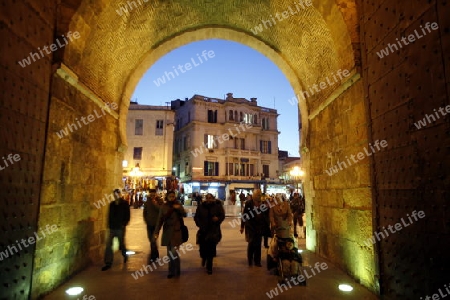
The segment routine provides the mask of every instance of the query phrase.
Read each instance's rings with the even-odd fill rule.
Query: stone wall
[[[376,292],[375,269],[373,248],[372,244],[366,245],[362,242],[371,236],[372,228],[372,200],[370,182],[370,157],[352,160],[350,155],[356,155],[360,152],[364,152],[364,147],[368,148],[367,116],[363,93],[363,83],[356,74],[353,85],[335,98],[321,111],[311,119],[310,128],[309,153],[303,153],[309,173],[306,179],[307,220],[309,225],[308,246],[322,256],[330,260],[345,270],[359,282]],[[337,166],[341,163],[337,173],[327,173],[331,167]]]
[[[35,265],[33,276],[33,298],[56,287],[70,276],[86,267],[89,263],[102,261],[105,241],[107,208],[109,201],[104,195],[111,195],[113,188],[122,186],[120,180],[122,172],[121,165],[123,154],[118,152],[118,121],[105,107],[96,103],[66,81],[60,75],[55,75],[53,85],[44,170],[39,221],[39,228],[43,228],[48,224],[55,224],[59,229],[36,246]],[[70,127],[73,132],[67,131],[67,135],[61,134],[60,130],[68,129],[68,122],[76,125]],[[104,206],[96,202],[102,199],[106,201]],[[93,203],[100,205],[98,209]]]

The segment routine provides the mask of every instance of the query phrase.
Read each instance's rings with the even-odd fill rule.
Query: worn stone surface
[[[367,121],[364,117],[366,108],[364,101],[362,79],[352,86],[332,102],[311,121],[311,131],[308,158],[310,165],[309,172],[314,188],[314,193],[307,189],[307,198],[311,203],[311,221],[314,225],[314,231],[309,240],[316,251],[342,267],[370,289],[376,290],[376,284],[375,277],[376,271],[373,245],[361,247],[362,241],[370,237],[372,233],[372,198],[370,186],[370,170],[367,156],[363,159],[356,162],[352,160],[348,163],[347,158],[362,151],[364,147],[368,147]],[[336,174],[325,172],[340,162],[347,162],[347,167],[341,165],[342,169],[338,168]]]
[[[71,87],[64,84],[61,78],[54,76],[55,84],[50,109],[50,124],[47,138],[48,144],[44,172],[43,190],[41,199],[39,227],[55,224],[59,227],[57,234],[47,237],[37,244],[37,256],[33,279],[34,295],[38,295],[58,285],[62,279],[92,263],[98,261],[101,256],[105,231],[107,205],[99,204],[99,209],[93,204],[102,199],[104,194],[110,194],[113,188],[120,186],[121,160],[117,152],[118,121],[110,115],[102,112],[100,107]],[[92,122],[82,121],[82,116],[87,118],[90,114],[95,117]],[[49,272],[59,276],[48,276]],[[60,131],[65,129],[67,134]],[[70,124],[72,131],[68,130]]]

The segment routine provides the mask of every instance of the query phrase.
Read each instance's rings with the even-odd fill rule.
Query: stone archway
[[[126,116],[129,96],[143,72],[155,61],[170,50],[192,41],[215,37],[237,41],[254,48],[272,59],[284,73],[297,93],[321,82],[340,69],[349,71],[350,75],[331,88],[325,89],[299,102],[304,132],[301,143],[308,172],[306,180],[309,232],[308,247],[335,262],[371,289],[376,290],[373,247],[361,247],[360,240],[372,231],[371,220],[372,215],[369,172],[369,164],[356,166],[357,174],[348,185],[344,178],[341,182],[330,181],[323,172],[333,162],[338,153],[346,153],[368,140],[365,113],[363,86],[359,77],[360,61],[358,23],[355,3],[351,1],[326,1],[299,9],[298,13],[255,35],[251,29],[292,5],[289,1],[223,1],[219,2],[178,0],[149,2],[134,0],[135,6],[127,13],[116,12],[130,1],[92,2],[79,1],[54,2],[56,9],[42,10],[40,16],[45,25],[48,45],[57,38],[53,33],[79,32],[81,38],[58,50],[52,58],[45,58],[48,93],[48,111],[46,137],[42,147],[45,158],[43,165],[38,229],[52,222],[59,223],[62,234],[55,237],[54,243],[37,245],[33,275],[33,295],[39,295],[51,289],[92,261],[99,261],[102,255],[106,207],[95,208],[94,204],[120,182],[122,152],[125,146],[122,123]],[[106,113],[88,126],[81,126],[62,139],[56,134],[80,118],[103,108]],[[347,139],[344,131],[354,129],[353,119],[357,122],[357,138]],[[103,104],[113,102],[119,105],[118,111],[107,109]],[[34,15],[38,1],[24,10]],[[33,37],[26,37],[31,41],[27,49],[33,50],[36,43]],[[347,227],[363,229],[357,234],[346,231]],[[50,251],[55,251],[54,257],[48,260],[43,257]],[[340,197],[349,199],[344,206]],[[37,82],[42,83],[39,78],[33,78]]]
[[[355,5],[337,5],[332,1],[315,6],[299,8],[298,13],[274,26],[270,26],[257,35],[250,30],[260,23],[287,9],[292,4],[288,2],[260,3],[236,1],[214,2],[214,12],[199,1],[179,1],[172,3],[158,2],[154,4],[137,1],[132,10],[119,16],[117,9],[125,4],[119,1],[113,1],[106,5],[89,6],[88,1],[81,1],[79,6],[67,20],[67,30],[80,32],[81,39],[66,46],[56,78],[50,110],[50,121],[57,126],[50,126],[45,175],[61,168],[61,163],[67,166],[65,184],[51,179],[45,182],[43,197],[53,199],[58,203],[63,199],[70,204],[61,207],[61,215],[70,215],[72,220],[80,223],[75,229],[70,223],[63,226],[65,231],[74,232],[73,238],[87,239],[79,235],[83,233],[91,240],[89,247],[79,242],[73,244],[74,251],[88,251],[92,261],[98,261],[102,255],[105,209],[95,209],[91,205],[117,183],[120,175],[121,153],[126,146],[124,122],[126,118],[129,98],[140,77],[156,60],[171,50],[193,41],[211,38],[222,38],[242,43],[259,51],[276,63],[285,74],[295,91],[300,95],[302,90],[307,90],[317,83],[323,82],[340,69],[349,71],[349,78],[343,78],[332,87],[299,99],[299,104],[302,121],[302,142],[303,155],[308,171],[318,167],[313,164],[322,161],[321,142],[314,138],[322,129],[329,130],[328,120],[317,122],[333,105],[353,99],[353,106],[363,101],[362,89],[357,69],[358,51],[352,40],[357,41],[357,31],[350,33],[348,28],[355,30],[354,24]],[[344,219],[336,215],[336,207],[315,201],[321,199],[327,187],[313,188],[313,176],[307,176],[306,183],[309,228],[308,247],[337,263],[366,285],[373,289],[374,262],[372,248],[357,249],[360,237],[346,237],[347,220],[342,226],[334,225]],[[55,131],[66,124],[53,121],[59,114],[65,120],[74,119],[101,107],[106,102],[119,104],[119,110],[90,125],[86,132],[68,137],[62,141],[56,139]],[[84,159],[94,167],[82,173],[87,180],[98,184],[88,184],[90,192],[85,191],[81,185],[83,180],[73,173],[81,167],[74,158],[82,149],[88,151],[90,157]],[[35,283],[49,279],[46,270],[61,271],[65,266],[49,264],[45,268],[35,268]],[[351,242],[343,246],[352,253],[356,251],[360,254],[347,256],[340,252],[339,240],[344,237]],[[73,255],[68,261],[69,266],[84,265],[89,261]],[[371,207],[365,207],[366,234],[371,231]],[[48,213],[47,205],[42,205],[40,226],[53,217]],[[368,139],[361,131],[358,137],[343,146],[350,147]],[[355,188],[345,183],[336,187],[340,191]],[[102,148],[106,154],[101,157],[96,149],[89,149],[91,145]],[[78,212],[80,205],[89,206],[91,211]],[[357,172],[368,173],[368,165],[362,165]],[[364,193],[365,202],[372,202],[369,193]],[[64,191],[69,186],[74,193],[68,196]],[[349,215],[355,211],[352,206],[344,210]],[[100,174],[109,174],[104,178],[98,179],[95,170]],[[351,263],[351,257],[359,257],[364,259]],[[58,279],[52,279],[49,288],[57,284]],[[45,252],[47,247],[38,247],[37,252]],[[362,272],[358,266],[363,264],[368,267]],[[76,198],[82,195],[86,198],[80,203]],[[60,196],[48,195],[49,190]],[[352,130],[348,122],[346,130]],[[64,154],[59,149],[68,149]],[[239,9],[239,15],[232,9]],[[324,220],[331,220],[332,225]]]

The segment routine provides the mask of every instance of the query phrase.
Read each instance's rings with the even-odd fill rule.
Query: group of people
[[[176,199],[176,193],[173,191],[168,191],[165,197],[165,201],[157,195],[155,189],[150,189],[147,199],[144,204],[143,217],[146,223],[147,229],[147,235],[150,242],[150,252],[148,260],[149,264],[159,259],[159,252],[157,242],[161,228],[162,230],[161,245],[167,247],[167,257],[169,257],[169,271],[168,278],[180,276],[180,258],[177,250],[183,242],[182,239],[181,228],[184,223],[183,218],[187,215],[181,202]],[[220,226],[225,218],[225,212],[221,201],[215,199],[212,194],[207,194],[205,200],[197,208],[194,220],[199,229],[196,236],[200,249],[200,256],[202,260],[202,266],[206,266],[207,273],[212,275],[213,259],[216,255],[216,246],[220,241],[222,236]],[[113,192],[115,200],[111,202],[109,206],[108,223],[109,233],[105,250],[103,271],[110,269],[113,262],[113,252],[112,248],[113,240],[116,236],[119,242],[119,249],[123,257],[123,262],[126,263],[128,258],[125,242],[125,229],[130,220],[130,207],[129,202],[124,199],[120,190],[116,188]]]
[[[144,188],[138,188],[140,189],[122,190],[122,196],[125,201],[131,206],[136,209],[142,208],[147,201],[151,196],[152,192],[150,191],[156,191],[156,189]],[[184,203],[184,196],[181,192],[176,192],[176,197],[183,205]],[[162,199],[163,195],[162,193],[156,194],[156,192],[153,193]]]
[[[257,188],[250,199],[245,201],[242,217],[240,232],[245,234],[245,238],[248,244],[247,249],[248,266],[261,266],[261,244],[264,236],[264,247],[269,249],[268,240],[275,233],[277,237],[284,238],[297,237],[297,224],[303,226],[304,200],[295,192],[289,204],[284,197],[266,197]],[[165,196],[165,201],[159,196],[154,189],[150,189],[144,205],[143,215],[147,228],[147,234],[150,244],[150,253],[148,259],[149,264],[159,259],[159,253],[157,241],[162,228],[161,246],[167,246],[167,255],[170,259],[168,269],[168,278],[180,276],[180,258],[177,249],[183,243],[181,229],[184,224],[183,219],[187,215],[181,202],[176,199],[175,191],[169,191]],[[207,194],[204,200],[198,205],[194,218],[195,223],[198,228],[196,236],[196,241],[199,246],[202,267],[206,267],[207,274],[212,274],[213,266],[213,259],[216,255],[216,246],[221,241],[222,235],[220,226],[226,217],[222,202],[218,200],[211,194]],[[120,249],[125,264],[128,258],[124,240],[126,227],[130,219],[130,207],[128,201],[124,200],[120,190],[116,189],[114,193],[115,200],[110,203],[108,220],[109,234],[106,245],[103,271],[110,269],[113,261],[112,242],[114,237],[118,237]]]
[[[264,238],[264,248],[269,248],[268,239],[275,235],[279,238],[287,239],[293,237],[298,238],[297,225],[304,229],[303,216],[305,209],[304,197],[300,197],[298,193],[294,193],[290,202],[283,196],[266,196],[261,193],[261,190],[256,189],[251,198],[245,202],[242,215],[240,232],[245,234],[245,238],[248,243],[247,250],[247,258],[249,266],[261,266],[261,243]]]

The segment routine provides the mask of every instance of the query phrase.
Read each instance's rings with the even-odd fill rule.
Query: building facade
[[[264,188],[268,182],[278,182],[278,149],[277,110],[258,106],[256,98],[247,99],[243,98],[234,98],[230,92],[225,100],[195,95],[190,99],[172,101],[172,108],[176,114],[176,120],[173,165],[177,176],[182,184],[185,193],[203,192],[211,192],[224,201],[227,197],[233,189],[238,193],[242,190],[248,192],[255,188]]]
[[[124,157],[123,172],[126,183],[130,188],[143,187],[156,188],[159,180],[160,188],[164,188],[165,179],[172,175],[172,159],[174,135],[174,126],[175,112],[171,110],[169,106],[160,106],[140,105],[136,102],[131,102],[129,108],[127,119],[127,134],[128,148]]]

